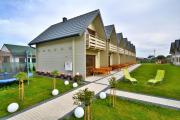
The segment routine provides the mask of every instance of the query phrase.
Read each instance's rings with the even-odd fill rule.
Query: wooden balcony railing
[[[123,54],[124,54],[124,49],[119,47],[118,48],[118,53]]]
[[[105,50],[106,49],[106,45],[105,41],[104,41],[101,39],[89,34],[86,34],[86,45],[87,49],[92,48],[92,49]]]
[[[124,53],[125,55],[129,55],[129,51],[125,49]]]
[[[118,50],[117,46],[110,43],[109,44],[109,51],[112,52],[118,52]]]

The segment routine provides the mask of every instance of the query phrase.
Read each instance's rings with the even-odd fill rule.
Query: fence
[[[29,62],[28,66],[27,65],[27,63],[3,63],[1,64],[0,65],[0,73],[6,72],[15,73],[24,71],[28,71],[27,70],[27,66],[29,69],[31,72],[34,68],[35,70],[35,64],[33,63],[34,64],[30,63]]]

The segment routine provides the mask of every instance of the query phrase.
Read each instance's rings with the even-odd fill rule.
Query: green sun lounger
[[[134,83],[138,81],[134,78],[132,77],[131,76],[127,68],[123,70],[125,79],[131,81],[129,82]]]
[[[163,81],[165,73],[165,71],[163,70],[157,70],[157,73],[154,79],[152,79],[148,80],[148,83],[156,84],[157,83]]]

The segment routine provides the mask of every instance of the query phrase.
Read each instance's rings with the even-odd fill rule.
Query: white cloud
[[[0,13],[0,40],[1,38],[0,44],[8,42],[26,44],[29,42],[51,25],[56,23],[62,21],[62,17],[66,16],[67,18],[71,18],[76,16],[96,9],[100,9],[103,19],[105,25],[110,24],[115,24],[117,32],[123,32],[125,37],[126,37],[136,45],[137,51],[137,56],[147,56],[152,53],[155,48],[159,54],[168,54],[170,42],[174,40],[180,36],[180,16],[179,14],[180,8],[178,7],[179,1],[174,0],[170,1],[166,0],[119,0],[113,0],[109,1],[101,0],[93,0],[89,1],[79,0],[68,0],[64,1],[60,0],[34,0],[22,1],[18,1],[8,2],[9,6],[14,9],[17,9],[13,13],[9,12],[9,8],[8,7],[5,14],[13,14],[8,17],[2,18]]]

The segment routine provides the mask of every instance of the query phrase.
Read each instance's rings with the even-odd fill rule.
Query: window
[[[3,62],[6,63],[10,62],[10,57],[8,56],[4,56]]]
[[[28,64],[30,62],[30,58],[28,58]]]
[[[36,58],[32,58],[32,62],[35,63],[36,63]]]
[[[21,63],[25,63],[25,58],[19,58],[19,62]]]

